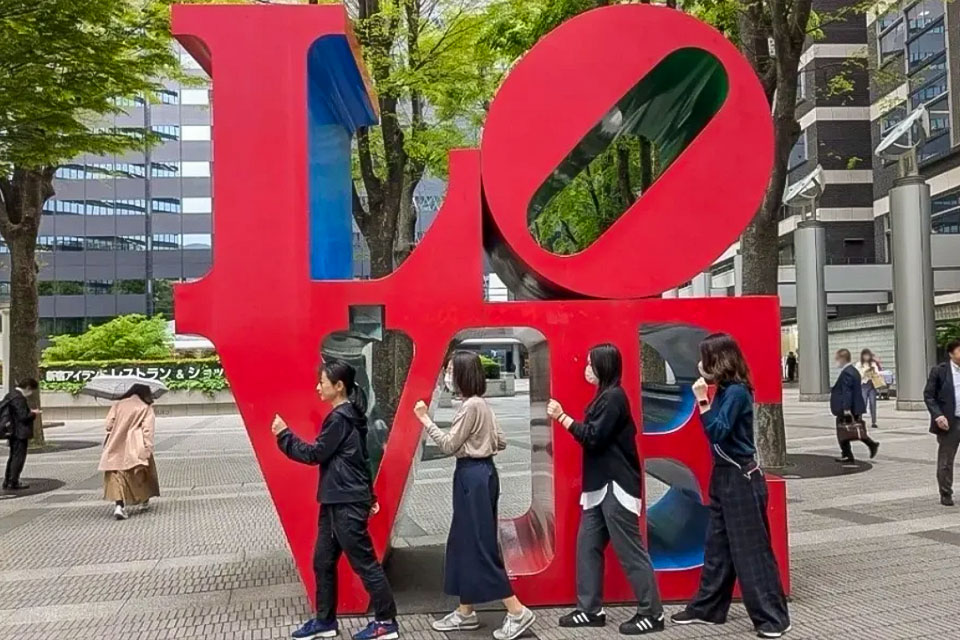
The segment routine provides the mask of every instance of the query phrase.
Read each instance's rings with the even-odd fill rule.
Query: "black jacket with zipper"
[[[320,476],[318,484],[317,501],[322,504],[362,503],[373,504],[372,479],[366,442],[367,430],[367,419],[348,402],[335,407],[327,416],[314,443],[305,442],[288,429],[278,434],[278,444],[282,451],[290,458],[301,463],[320,466]]]

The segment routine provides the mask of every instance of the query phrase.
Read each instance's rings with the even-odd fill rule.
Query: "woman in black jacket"
[[[790,630],[790,621],[776,561],[772,550],[767,517],[767,488],[763,473],[756,460],[753,425],[753,395],[749,369],[737,342],[727,334],[717,333],[707,337],[700,344],[699,378],[692,389],[698,403],[701,421],[713,453],[713,468],[709,485],[710,517],[699,589],[693,601],[670,619],[677,624],[707,623],[720,624],[725,623],[732,598],[735,580],[739,582],[744,605],[760,638],[778,638]],[[711,401],[707,388],[716,384],[716,393]]]
[[[582,515],[577,542],[577,609],[559,620],[560,627],[603,627],[606,621],[602,600],[605,546],[611,542],[638,600],[637,614],[619,626],[621,635],[640,635],[664,630],[664,615],[651,561],[644,546],[639,526],[641,510],[641,467],[636,445],[636,430],[627,396],[621,386],[622,360],[619,350],[613,344],[602,344],[589,350],[585,379],[598,387],[596,395],[587,408],[585,421],[579,422],[567,415],[557,400],[550,400],[547,411],[550,416],[564,426],[583,448]]]
[[[284,454],[297,462],[321,466],[317,498],[320,505],[318,533],[314,557],[317,615],[291,634],[294,639],[328,638],[338,635],[336,569],[341,553],[345,553],[351,566],[361,579],[373,602],[375,618],[367,627],[353,636],[355,640],[392,640],[400,637],[396,618],[396,607],[390,586],[375,553],[368,530],[368,516],[380,510],[372,491],[372,479],[366,442],[366,397],[355,381],[356,370],[342,360],[330,359],[323,364],[317,390],[322,399],[334,407],[326,417],[314,444],[303,441],[290,430],[279,416],[275,417],[272,429]]]

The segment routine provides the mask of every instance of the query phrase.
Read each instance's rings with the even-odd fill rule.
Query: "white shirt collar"
[[[958,365],[952,360],[950,360],[951,369],[954,374],[960,374],[960,365]]]

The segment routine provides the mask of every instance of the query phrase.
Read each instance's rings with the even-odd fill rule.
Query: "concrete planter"
[[[157,400],[155,407],[157,416],[162,417],[209,415],[229,415],[238,413],[232,393],[228,391],[220,391],[211,396],[197,391],[170,391]],[[63,392],[43,392],[41,399],[44,421],[89,420],[103,419],[109,410],[110,402],[83,395],[74,396]]]

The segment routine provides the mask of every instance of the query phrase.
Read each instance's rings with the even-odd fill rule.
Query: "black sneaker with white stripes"
[[[789,625],[781,631],[762,630],[758,630],[758,634],[757,634],[759,638],[782,638],[785,634],[791,630],[791,625]]]
[[[620,625],[619,630],[620,634],[625,635],[639,635],[663,631],[665,627],[664,615],[662,613],[656,618],[638,613],[633,617]]]
[[[567,628],[586,627],[604,627],[606,624],[606,613],[602,610],[595,614],[588,613],[580,610],[576,610],[563,616],[559,620],[559,626]]]

